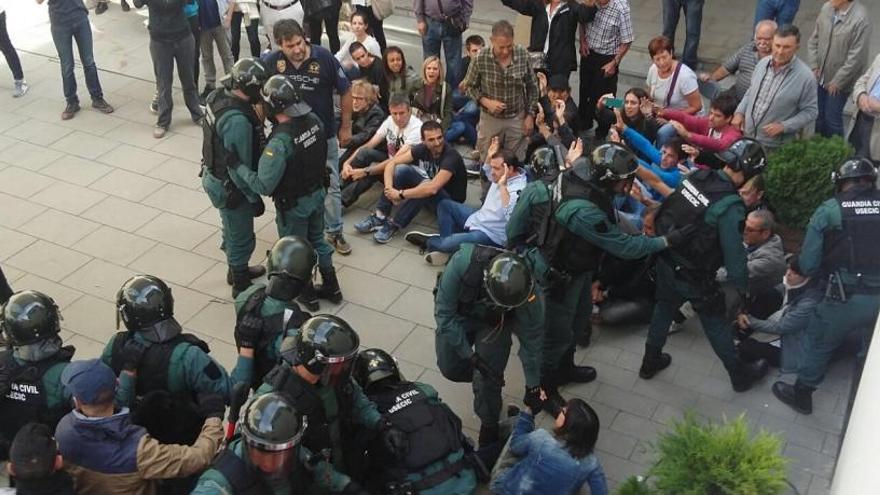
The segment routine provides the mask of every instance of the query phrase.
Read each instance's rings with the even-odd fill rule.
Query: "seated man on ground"
[[[544,120],[553,132],[559,136],[564,146],[568,147],[575,138],[580,130],[578,107],[570,95],[571,89],[566,75],[557,74],[549,77],[547,95],[541,97],[538,102],[540,107],[539,111],[543,114]],[[536,127],[530,139],[526,157],[531,157],[531,151],[546,144],[546,141]]]
[[[624,123],[621,112],[616,108],[617,122],[614,127],[619,137],[640,156],[646,156],[647,160],[639,159],[640,165],[638,174],[640,179],[644,179],[644,168],[658,177],[670,190],[663,188],[652,187],[651,181],[646,180],[652,200],[659,201],[677,187],[681,180],[682,170],[689,170],[695,167],[683,147],[682,139],[673,138],[658,149],[636,130]]]
[[[455,143],[461,139],[468,145],[472,147],[476,146],[477,135],[476,126],[479,120],[480,111],[476,102],[468,97],[465,93],[463,83],[457,88],[453,88],[453,110],[452,121],[446,132],[446,140],[450,143]],[[457,80],[463,81],[471,62],[485,45],[484,39],[478,35],[471,35],[465,40],[466,52],[460,63],[461,71]]]
[[[421,125],[421,137],[424,144],[415,145],[401,150],[391,158],[379,165],[383,171],[384,193],[379,199],[374,213],[355,225],[355,229],[361,233],[374,232],[373,239],[378,243],[385,244],[401,229],[406,227],[424,205],[434,209],[443,199],[451,199],[460,203],[466,200],[467,175],[462,158],[452,146],[445,143],[442,126],[438,123],[431,120]],[[396,214],[392,219],[391,212],[394,205],[400,205]],[[397,110],[392,107],[392,114]]]
[[[342,192],[342,203],[346,208],[352,204],[377,181],[381,181],[388,158],[396,155],[403,148],[421,143],[421,121],[412,115],[408,97],[404,95],[394,95],[389,103],[390,114],[367,142],[360,146],[342,163],[340,176],[343,181]]]
[[[705,153],[715,153],[727,150],[734,142],[742,137],[742,133],[740,129],[731,125],[737,104],[736,100],[730,95],[722,95],[712,100],[710,104],[710,113],[706,116],[697,116],[688,114],[679,110],[668,108],[661,111],[659,116],[669,121],[667,125],[663,126],[658,133],[657,144],[662,145],[676,135],[688,143],[698,148]]]
[[[512,153],[499,151],[500,141],[497,137],[492,139],[489,149],[490,161],[483,169],[492,182],[482,207],[478,209],[451,199],[445,199],[438,204],[437,211],[439,234],[428,234],[416,231],[409,232],[405,237],[407,241],[418,246],[424,251],[428,251],[425,257],[426,262],[436,265],[444,265],[451,254],[458,250],[461,244],[465,242],[502,247],[506,244],[506,224],[515,205],[519,193],[527,184],[526,176],[517,159]]]

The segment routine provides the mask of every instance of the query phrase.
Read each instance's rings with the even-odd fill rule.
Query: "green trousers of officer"
[[[872,333],[880,307],[880,294],[851,294],[845,302],[825,298],[817,307],[806,330],[806,341],[803,364],[798,374],[798,382],[813,388],[817,387],[823,379],[830,359],[835,350],[840,347],[846,337],[853,332],[864,332],[868,337]]]
[[[588,321],[592,307],[589,290],[592,279],[592,272],[586,272],[572,277],[569,283],[563,288],[549,290],[546,299],[544,350],[542,364],[542,371],[545,376],[557,370],[562,364],[563,358],[567,358],[567,352],[573,349],[576,332],[581,331],[585,321]]]
[[[219,211],[222,224],[222,235],[223,249],[226,255],[228,266],[233,267],[247,267],[256,245],[256,238],[254,232],[254,206],[244,201],[236,209],[220,208]]]
[[[318,258],[318,263],[321,268],[332,268],[332,257],[333,249],[326,240],[324,236],[324,200],[327,192],[321,188],[310,194],[297,198],[294,206],[283,212],[276,212],[276,223],[279,237],[294,235],[307,239],[316,251]]]
[[[686,301],[690,301],[700,320],[705,333],[713,349],[727,369],[731,370],[738,362],[730,322],[725,321],[725,309],[724,298],[719,288],[715,293],[708,293],[679,278],[674,272],[672,267],[662,257],[657,260],[657,274],[656,301],[652,318],[648,331],[646,347],[661,350],[666,342],[669,329],[680,306]]]

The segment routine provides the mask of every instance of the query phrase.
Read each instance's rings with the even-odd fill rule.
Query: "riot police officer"
[[[836,191],[834,197],[821,204],[813,214],[807,227],[805,239],[798,258],[799,270],[803,275],[827,280],[826,296],[816,308],[807,328],[803,362],[794,386],[778,380],[771,389],[776,397],[802,414],[812,414],[812,393],[823,379],[830,357],[847,336],[857,331],[865,331],[868,340],[880,309],[880,251],[877,247],[880,242],[880,194],[876,186],[878,172],[870,161],[863,158],[846,160],[832,176]]]
[[[61,373],[73,357],[75,350],[73,346],[63,346],[60,336],[60,316],[56,304],[48,295],[32,290],[25,290],[13,294],[0,308],[0,327],[10,347],[0,352],[0,459],[8,459],[8,450],[13,439],[20,428],[28,422],[40,422],[54,430],[58,422],[71,408],[70,393],[61,384]]]
[[[542,366],[542,387],[549,397],[545,407],[554,416],[563,402],[556,388],[568,382],[589,382],[596,378],[596,370],[590,366],[574,366],[575,334],[590,316],[591,306],[583,303],[584,294],[588,295],[592,277],[606,251],[620,258],[637,259],[665,249],[670,245],[684,241],[685,234],[681,232],[670,233],[664,237],[631,236],[620,231],[612,204],[615,195],[627,194],[633,182],[638,165],[636,158],[628,149],[614,143],[597,146],[589,158],[580,157],[566,170],[530,184],[522,192],[507,227],[508,245],[524,252],[540,282],[547,286],[544,352]],[[560,167],[548,166],[548,170]]]
[[[250,381],[253,349],[242,348],[231,380],[224,368],[208,355],[209,349],[206,343],[194,335],[185,333],[174,317],[174,301],[171,289],[159,278],[148,275],[137,275],[126,281],[117,293],[117,312],[127,330],[115,334],[106,345],[101,359],[115,371],[120,380],[116,401],[121,405],[132,407],[135,422],[145,427],[155,437],[166,443],[188,444],[197,437],[204,419],[197,412],[195,396],[200,393],[217,394],[229,398],[233,383]],[[175,418],[161,417],[157,414],[138,414],[140,407],[157,405]],[[152,403],[146,396],[164,398]],[[175,406],[162,408],[162,404]],[[175,401],[166,400],[170,395]]]
[[[659,235],[691,224],[697,229],[690,242],[672,248],[657,259],[656,301],[645,347],[645,352],[639,374],[644,379],[649,379],[671,364],[671,355],[662,352],[670,325],[683,301],[690,301],[714,350],[726,368],[735,391],[745,391],[767,373],[767,363],[763,359],[746,365],[737,356],[730,326],[725,317],[725,298],[715,277],[718,269],[722,264],[727,268],[728,282],[743,295],[747,288],[747,256],[742,240],[742,228],[745,218],[745,206],[737,191],[744,182],[762,172],[766,163],[765,153],[760,144],[750,138],[737,141],[726,151],[717,156],[725,164],[722,170],[698,170],[685,177],[679,186],[664,202],[655,220],[655,230]]]
[[[323,284],[317,287],[307,286],[300,298],[309,311],[319,310],[317,298],[322,298],[338,304],[343,298],[332,262],[333,249],[324,237],[324,201],[328,177],[325,165],[327,151],[326,132],[321,121],[302,99],[295,85],[286,76],[274,75],[263,85],[262,94],[269,115],[274,127],[259,162],[257,172],[240,166],[241,175],[254,191],[264,195],[271,195],[276,207],[276,221],[279,237],[294,235],[307,239],[317,252],[319,269]]]
[[[468,495],[474,492],[477,482],[476,476],[466,457],[460,419],[439,398],[436,390],[428,384],[404,380],[393,357],[381,349],[368,349],[359,353],[353,374],[369,399],[376,403],[380,413],[384,414],[390,423],[405,433],[405,449],[401,452],[390,451],[384,442],[372,441],[367,450],[369,461],[366,468],[372,482],[367,484],[374,493],[401,494],[417,493],[423,495]]]
[[[514,333],[520,344],[519,355],[525,379],[525,403],[540,402],[540,369],[542,349],[544,342],[544,299],[526,262],[519,255],[497,248],[466,243],[452,256],[437,283],[434,312],[437,325],[435,342],[438,366],[444,377],[455,382],[472,382],[475,411],[481,422],[479,437],[479,454],[487,466],[493,465],[502,447],[499,424],[502,404],[503,373],[506,367]]]
[[[254,284],[236,297],[235,304],[237,319],[235,336],[237,347],[252,347],[254,351],[254,372],[250,383],[253,388],[257,388],[262,382],[265,375],[274,367],[278,360],[281,341],[285,337],[294,335],[300,327],[312,315],[301,310],[299,306],[294,300],[308,283],[317,260],[316,255],[310,244],[305,239],[295,236],[286,236],[276,241],[269,252],[267,258],[268,280],[266,284]],[[255,342],[249,342],[248,335],[259,335]]]
[[[213,495],[219,493],[235,495],[258,495],[276,493],[303,493],[305,486],[302,441],[308,422],[284,394],[269,393],[255,397],[244,406],[244,410],[237,428],[237,435],[215,459],[211,468],[200,476],[192,495]]]
[[[227,282],[231,284],[233,297],[250,285],[250,280],[265,274],[263,266],[248,267],[248,262],[255,248],[254,217],[262,215],[265,209],[261,197],[250,188],[236,170],[239,165],[255,171],[262,149],[263,135],[263,121],[253,107],[261,102],[260,92],[268,74],[261,61],[245,58],[236,62],[231,69],[229,75],[222,80],[222,86],[213,91],[206,99],[206,116],[203,123],[203,145],[202,184],[212,203],[219,210],[222,224],[223,245],[228,265]]]
[[[376,409],[375,404],[368,400],[360,387],[350,375],[358,352],[359,336],[347,322],[334,315],[317,315],[306,321],[296,335],[283,339],[280,350],[282,360],[265,378],[264,383],[255,393],[277,392],[288,395],[299,412],[308,417],[309,425],[303,439],[303,446],[333,465],[333,472],[324,476],[315,476],[314,493],[338,492],[361,493],[360,485],[347,475],[346,465],[355,462],[347,456],[357,455],[350,449],[343,449],[347,442],[355,436],[357,426],[379,431],[389,430],[389,426]]]

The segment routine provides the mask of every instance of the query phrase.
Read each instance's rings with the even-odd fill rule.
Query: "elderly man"
[[[772,55],[761,60],[755,67],[750,87],[737,109],[732,125],[741,127],[745,136],[755,139],[770,151],[779,147],[786,141],[793,139],[800,130],[815,120],[818,114],[816,85],[812,71],[796,54],[800,44],[800,32],[796,26],[788,25],[780,28],[773,37]]]
[[[777,28],[777,23],[769,19],[757,23],[754,34],[754,39],[741,47],[738,51],[731,55],[717,68],[711,74],[703,72],[699,74],[701,94],[712,101],[722,92],[734,95],[738,104],[742,99],[750,87],[752,74],[758,61],[770,55],[772,50],[772,41]],[[718,83],[731,75],[735,75],[735,84],[725,92]]]
[[[512,151],[520,161],[524,159],[529,136],[534,128],[534,111],[539,95],[537,83],[526,49],[513,43],[514,29],[510,23],[502,20],[492,26],[491,47],[483,49],[472,62],[463,82],[467,95],[481,106],[481,114],[478,130],[477,149],[480,153],[480,158],[485,164],[490,139],[495,136],[502,136],[501,149]]]
[[[870,41],[872,28],[866,9],[862,3],[854,0],[829,0],[822,7],[816,19],[814,29],[808,43],[808,60],[818,82],[818,104],[819,114],[816,123],[816,133],[829,137],[834,135],[843,136],[843,109],[854,86],[856,79],[867,67]]]
[[[854,147],[856,156],[870,159],[877,165],[880,161],[880,125],[874,125],[875,118],[880,118],[880,55],[878,55],[867,72],[862,75],[855,83],[853,94],[858,110],[849,135],[849,141]]]

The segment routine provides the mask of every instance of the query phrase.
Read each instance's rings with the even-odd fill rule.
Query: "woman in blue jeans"
[[[557,417],[553,431],[535,428],[533,412],[521,411],[505,450],[493,470],[490,486],[493,493],[501,495],[558,495],[578,493],[585,482],[589,485],[591,495],[606,495],[608,491],[604,471],[593,451],[598,438],[599,420],[595,411],[581,399],[574,398],[568,401]]]

